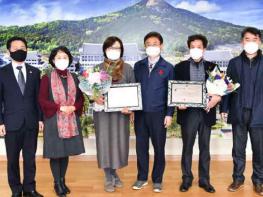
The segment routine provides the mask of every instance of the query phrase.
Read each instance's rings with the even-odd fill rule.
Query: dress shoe
[[[58,197],[66,197],[66,195],[65,191],[64,191],[60,181],[58,182],[54,182],[54,188],[55,192]]]
[[[65,178],[61,178],[61,183],[62,189],[63,189],[65,194],[70,194],[71,192],[69,188],[67,186],[65,182]]]
[[[42,195],[35,190],[33,190],[29,192],[23,192],[23,197],[43,197],[43,195]]]
[[[254,184],[254,190],[258,195],[263,196],[263,185],[261,184]]]
[[[244,182],[242,181],[232,181],[234,182],[230,184],[228,188],[228,191],[233,192],[235,192],[242,188],[243,185],[244,187]]]
[[[199,183],[199,187],[203,188],[206,192],[211,193],[215,193],[215,190],[213,186],[209,183]]]
[[[180,186],[179,190],[182,192],[187,192],[192,185],[193,184],[189,183],[183,181],[181,185]]]
[[[12,196],[10,197],[22,197],[22,192],[17,192],[19,193],[12,193]]]

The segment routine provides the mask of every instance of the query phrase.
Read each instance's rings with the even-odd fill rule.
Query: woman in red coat
[[[84,98],[82,93],[78,87],[79,82],[76,76],[67,70],[68,66],[72,64],[72,56],[66,47],[61,46],[52,50],[51,54],[49,58],[49,62],[54,69],[48,74],[44,75],[41,81],[39,98],[39,102],[44,114],[44,151],[43,156],[50,159],[50,165],[54,180],[54,188],[57,196],[63,197],[71,192],[65,183],[65,177],[68,165],[69,156],[78,155],[85,152],[79,117],[82,113]]]

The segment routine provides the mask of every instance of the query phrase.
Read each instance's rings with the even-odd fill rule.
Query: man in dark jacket
[[[0,135],[5,137],[6,151],[7,155],[8,177],[9,185],[12,191],[12,197],[21,197],[23,192],[23,197],[41,197],[43,196],[36,191],[35,175],[36,171],[35,156],[36,152],[38,131],[43,129],[43,122],[41,122],[41,115],[38,103],[38,98],[40,75],[40,71],[32,66],[24,63],[27,55],[27,43],[25,39],[20,37],[12,37],[7,42],[7,49],[13,62],[0,69],[0,105],[0,113],[0,126]],[[24,174],[23,184],[21,182],[20,177],[19,158],[21,150],[23,154]]]
[[[216,109],[215,107],[222,97],[215,95],[211,95],[211,100],[209,101],[206,109],[200,108],[188,108],[184,106],[179,106],[177,110],[177,121],[181,126],[182,137],[183,143],[183,147],[181,164],[182,172],[183,176],[182,177],[183,181],[180,187],[180,191],[184,192],[188,191],[192,184],[193,178],[194,178],[191,170],[192,162],[192,158],[193,148],[196,136],[198,131],[198,137],[200,153],[199,158],[199,186],[208,192],[212,193],[216,192],[214,188],[210,183],[209,169],[210,163],[210,150],[209,152],[211,130],[211,126],[216,123]],[[187,43],[190,50],[190,54],[191,58],[185,61],[181,62],[175,66],[175,80],[184,81],[199,81],[206,82],[208,76],[208,72],[212,72],[216,65],[203,59],[203,55],[208,43],[207,39],[204,35],[195,35],[189,36]]]
[[[227,70],[227,75],[236,83],[240,83],[240,88],[236,91],[229,95],[224,97],[221,108],[222,115],[226,116],[229,111],[228,122],[232,124],[233,136],[233,148],[232,153],[234,165],[233,177],[233,181],[228,190],[232,192],[237,191],[244,183],[245,178],[243,174],[245,169],[246,157],[246,148],[248,133],[249,133],[251,141],[253,154],[253,170],[252,181],[254,185],[254,189],[256,193],[263,195],[263,118],[263,60],[262,53],[259,47],[261,43],[261,31],[255,28],[249,27],[242,31],[242,38],[241,42],[244,49],[240,55],[230,60]]]
[[[137,162],[138,172],[137,181],[133,184],[133,189],[138,190],[147,184],[149,167],[149,139],[151,139],[154,149],[154,165],[152,173],[153,189],[154,192],[162,192],[162,182],[165,165],[165,151],[166,133],[167,129],[171,124],[174,111],[174,107],[167,107],[168,81],[174,79],[174,75],[173,66],[162,58],[160,54],[163,46],[163,38],[158,32],[151,32],[145,36],[144,41],[146,52],[148,57],[136,63],[134,67],[136,82],[141,82],[143,110],[135,112],[135,122],[136,144]]]

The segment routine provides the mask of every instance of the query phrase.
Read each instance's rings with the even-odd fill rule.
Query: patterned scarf
[[[68,87],[67,98],[66,95],[62,82],[57,72],[54,69],[51,74],[51,87],[53,96],[55,103],[61,106],[73,106],[75,102],[76,96],[76,92],[77,92],[74,80],[72,76],[68,71],[67,74],[67,83]],[[71,113],[70,115],[65,114],[64,112],[58,111],[57,114],[57,124],[59,136],[61,138],[71,138],[71,137],[79,135],[78,127],[77,126],[75,113]]]
[[[111,74],[113,82],[115,82],[121,80],[123,77],[123,69],[124,61],[122,59],[116,60],[118,61],[113,61],[106,58],[104,60],[104,69],[109,71],[110,75]]]

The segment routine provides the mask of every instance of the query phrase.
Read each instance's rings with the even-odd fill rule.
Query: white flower
[[[227,90],[227,85],[223,79],[219,79],[221,80],[216,80],[212,83],[211,81],[207,80],[206,84],[207,92],[210,94],[214,94],[222,96],[225,95],[225,91]]]
[[[88,76],[88,81],[91,85],[96,84],[101,84],[100,76],[100,72],[93,72],[95,73],[90,73],[89,78]]]

